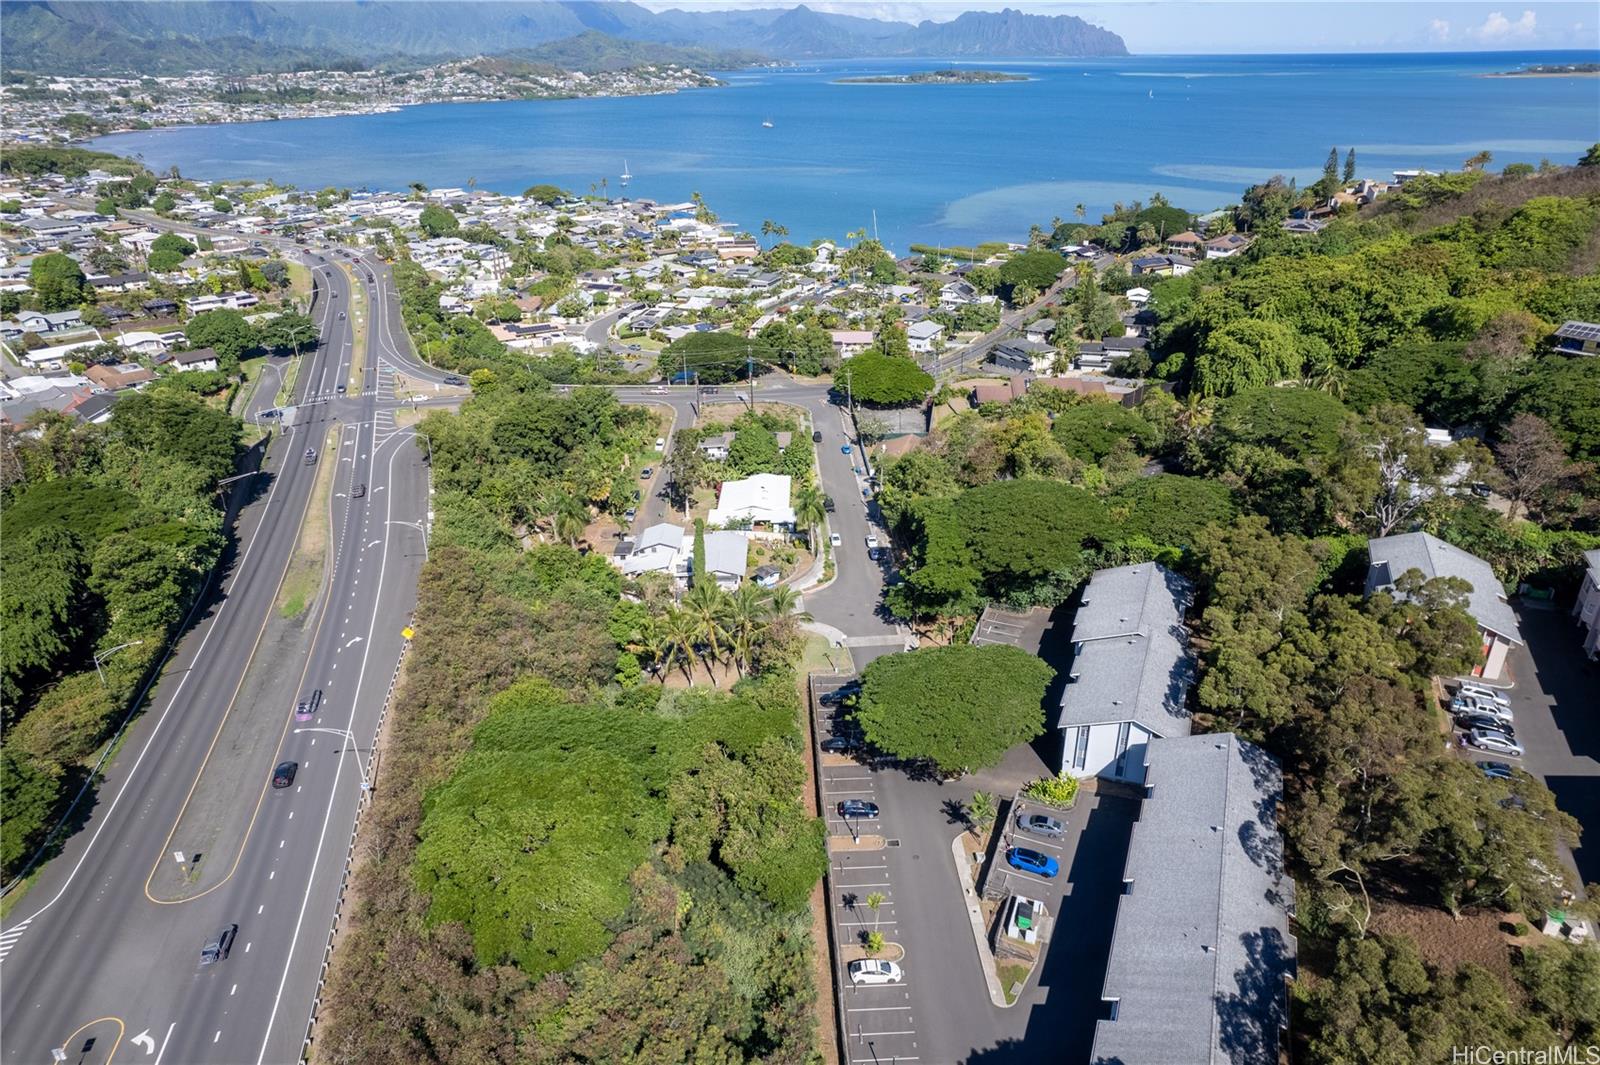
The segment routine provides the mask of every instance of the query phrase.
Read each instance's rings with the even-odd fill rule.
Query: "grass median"
[[[338,446],[341,432],[335,427],[326,434],[318,466],[317,476],[292,558],[279,591],[277,608],[282,618],[291,619],[302,614],[314,600],[322,581],[325,568],[329,529],[327,511],[335,471],[339,461]]]

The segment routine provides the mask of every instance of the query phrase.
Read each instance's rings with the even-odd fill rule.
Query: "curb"
[[[982,913],[965,858],[965,853],[959,834],[951,840],[951,852],[963,890],[963,897],[985,981],[991,1001],[997,1008],[1008,1008],[1016,1003],[1007,1003],[994,968],[994,956],[989,950],[983,928]],[[1020,994],[1016,1001],[1021,1001]]]

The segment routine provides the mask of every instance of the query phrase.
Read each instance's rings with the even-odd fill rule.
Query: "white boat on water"
[[[625,188],[632,177],[626,160],[625,158],[623,171],[620,176],[622,184]]]
[[[771,118],[769,117],[763,120],[762,124],[763,128],[773,128],[774,124]]]

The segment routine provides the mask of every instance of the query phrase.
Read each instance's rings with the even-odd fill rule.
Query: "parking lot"
[[[1050,771],[1037,752],[1026,744],[1011,751],[1002,765],[953,782],[912,775],[897,766],[866,763],[849,754],[818,752],[819,786],[830,837],[829,910],[836,943],[845,948],[876,928],[887,942],[904,947],[902,983],[878,986],[851,986],[843,959],[835,957],[835,987],[850,1065],[894,1062],[977,1063],[1003,1065],[1044,1060],[1088,1060],[1095,1022],[1104,1010],[1099,1000],[1137,799],[1086,790],[1065,817],[1066,831],[1060,840],[1043,840],[1008,829],[1000,847],[1021,842],[1056,857],[1061,873],[1051,881],[1012,869],[1001,875],[1006,888],[1046,902],[1054,929],[1046,953],[1013,1007],[992,1005],[950,844],[964,824],[959,808],[979,789],[1007,799],[1021,783]],[[835,735],[836,708],[820,701],[853,679],[847,674],[812,674],[812,710],[818,742]],[[868,800],[881,808],[876,819],[839,818],[838,802]],[[866,901],[874,892],[885,896],[875,912]]]

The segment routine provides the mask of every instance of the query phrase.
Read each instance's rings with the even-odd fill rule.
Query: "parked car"
[[[225,926],[205,944],[200,954],[200,965],[204,967],[226,959],[236,938],[238,929],[237,924],[230,924]]]
[[[1508,763],[1491,760],[1479,760],[1474,763],[1489,780],[1511,780],[1513,775],[1513,767]]]
[[[1480,700],[1474,697],[1459,697],[1451,702],[1450,708],[1453,715],[1479,714],[1509,723],[1515,719],[1509,706],[1489,701]]]
[[[869,549],[873,549],[879,547],[879,540],[874,532],[869,532],[865,538],[866,545]]]
[[[824,509],[826,513],[833,513],[837,510],[832,496],[824,494]]]
[[[842,545],[842,538],[840,534],[836,532],[830,533],[829,540],[831,546],[838,547]]]
[[[850,444],[847,443],[841,446],[841,454],[848,455],[852,454],[852,448]]]
[[[1523,747],[1513,738],[1500,731],[1477,728],[1462,734],[1461,741],[1463,745],[1485,751],[1520,758],[1524,753]]]
[[[850,753],[858,749],[861,741],[852,736],[836,736],[829,737],[821,742],[820,747],[822,751],[830,753]]]
[[[1008,864],[1018,870],[1035,874],[1047,878],[1052,878],[1059,874],[1059,863],[1055,858],[1034,850],[1022,847],[1012,847],[1007,850],[1006,857]]]
[[[653,467],[646,467],[641,470],[640,475],[641,479],[649,479],[653,473]]]
[[[629,507],[624,514],[624,520],[629,523],[634,522],[636,515],[636,508]]]
[[[867,819],[876,819],[879,815],[879,808],[877,804],[866,800],[847,800],[837,803],[837,814],[842,818]]]
[[[655,450],[659,452],[664,452],[666,443],[664,438],[658,437],[655,442]]]
[[[366,485],[363,483],[357,483],[352,488],[351,493],[351,497],[356,499],[363,498],[366,494]]]
[[[1065,827],[1062,821],[1055,817],[1040,813],[1022,813],[1017,816],[1017,825],[1020,830],[1036,835],[1053,838],[1058,838],[1064,835]]]
[[[1456,692],[1456,698],[1470,697],[1479,700],[1486,700],[1509,708],[1511,704],[1508,696],[1502,691],[1477,682],[1463,681],[1458,686]]]
[[[285,761],[278,764],[275,768],[271,784],[274,789],[282,789],[293,785],[298,769],[298,761]]]
[[[878,985],[902,982],[903,974],[899,965],[893,962],[877,959],[859,959],[848,964],[848,973],[852,984]]]
[[[323,694],[321,689],[315,689],[306,697],[297,702],[295,710],[295,720],[300,721],[310,720],[319,712]]]
[[[1483,729],[1501,732],[1513,738],[1515,734],[1514,729],[1510,724],[1494,716],[1480,713],[1464,713],[1455,715],[1454,720],[1456,726],[1464,730]]]
[[[812,435],[813,443],[818,443],[822,442],[823,436],[820,431],[814,431]]]
[[[880,547],[873,547],[868,550],[869,561],[881,561],[885,556],[884,550]]]
[[[818,701],[823,705],[839,705],[859,693],[861,687],[859,681],[853,681],[838,688],[823,694]]]

